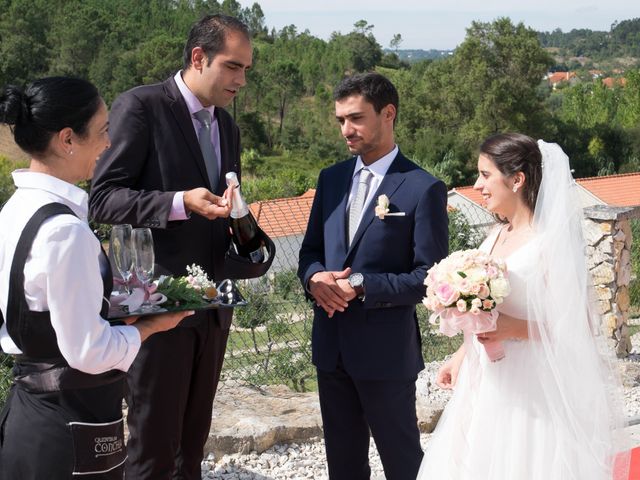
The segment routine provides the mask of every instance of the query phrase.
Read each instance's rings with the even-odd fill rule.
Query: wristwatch
[[[362,299],[364,292],[364,277],[362,273],[352,273],[348,278],[348,282],[352,288],[356,291],[358,298]]]

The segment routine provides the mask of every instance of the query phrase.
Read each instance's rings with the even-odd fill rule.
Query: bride
[[[501,225],[491,232],[479,249],[506,261],[512,292],[499,307],[498,328],[495,332],[465,336],[464,344],[439,370],[436,381],[441,388],[456,389],[445,410],[425,454],[417,480],[627,480],[628,456],[617,456],[615,478],[613,461],[618,449],[617,433],[623,425],[616,400],[617,381],[597,334],[600,320],[591,306],[581,227],[582,214],[567,157],[558,145],[534,140],[522,134],[501,134],[490,137],[482,144],[478,161],[479,176],[473,188],[481,193],[488,209],[499,219]],[[491,363],[481,345],[490,340],[502,340],[506,354],[504,359]]]

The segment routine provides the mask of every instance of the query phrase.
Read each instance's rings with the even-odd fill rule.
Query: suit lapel
[[[377,190],[372,198],[371,202],[367,205],[353,240],[347,252],[347,258],[358,244],[364,233],[371,224],[375,217],[375,207],[377,203],[378,196],[384,194],[391,200],[393,195],[400,186],[405,181],[405,175],[403,166],[404,158],[399,152],[389,168]]]
[[[354,170],[356,161],[355,156],[351,161],[346,163],[344,170],[337,172],[335,180],[329,179],[333,183],[332,194],[337,200],[337,206],[331,210],[325,224],[325,229],[328,234],[332,236],[332,243],[335,242],[336,247],[335,251],[339,258],[334,262],[338,265],[343,264],[347,251],[346,216],[346,208]]]
[[[218,192],[212,192],[218,194],[222,194],[226,186],[225,176],[228,171],[235,171],[238,175],[240,174],[234,166],[234,160],[231,154],[231,146],[228,144],[233,137],[231,131],[226,130],[231,128],[223,120],[221,114],[220,116],[221,107],[216,107],[214,111],[214,115],[217,120],[217,124],[219,133],[220,149],[220,153],[221,157],[220,162],[220,177],[218,183]]]
[[[196,133],[193,127],[193,122],[190,116],[185,102],[173,78],[169,78],[165,83],[165,90],[170,100],[169,106],[172,113],[188,147],[202,177],[203,185],[210,187],[206,168]]]

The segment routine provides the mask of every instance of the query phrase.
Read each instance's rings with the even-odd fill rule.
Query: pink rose
[[[483,299],[482,305],[483,309],[488,310],[489,310],[494,307],[494,302],[491,300],[485,299],[484,301]]]
[[[489,265],[487,269],[487,274],[489,278],[493,278],[497,277],[498,273],[499,273],[498,269],[494,266],[493,265]]]
[[[482,300],[481,300],[478,298],[474,298],[471,302],[472,308],[479,309],[482,307]]]
[[[479,290],[477,294],[479,298],[484,299],[486,299],[490,294],[490,290],[486,284],[481,284]]]
[[[449,284],[444,283],[438,286],[435,293],[437,298],[443,305],[448,306],[457,301],[460,295],[458,291]]]

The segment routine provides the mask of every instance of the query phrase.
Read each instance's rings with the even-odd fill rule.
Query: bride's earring
[[[514,185],[512,190],[513,190],[514,193],[517,193],[518,187],[515,185]]]

